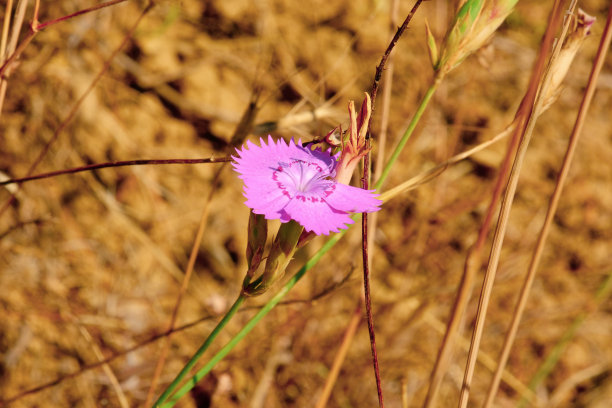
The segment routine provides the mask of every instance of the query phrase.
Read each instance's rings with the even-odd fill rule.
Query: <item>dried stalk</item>
[[[471,385],[478,353],[483,333],[485,320],[500,257],[505,233],[508,223],[510,212],[518,182],[519,176],[535,123],[535,117],[533,113],[538,88],[543,79],[545,57],[549,54],[553,42],[554,34],[561,25],[563,8],[561,7],[563,0],[556,0],[551,13],[547,30],[545,34],[527,94],[521,105],[517,116],[518,122],[514,135],[514,139],[521,139],[516,153],[505,194],[502,200],[500,212],[487,268],[480,297],[474,330],[459,400],[459,407],[463,408],[467,407]]]
[[[606,24],[588,82],[570,138],[564,159],[550,200],[545,219],[538,238],[513,316],[510,327],[506,335],[495,373],[488,390],[484,407],[491,407],[499,386],[501,374],[505,367],[524,311],[550,229],[570,167],[587,113],[597,85],[597,81],[610,45],[612,37],[612,7],[609,7]]]

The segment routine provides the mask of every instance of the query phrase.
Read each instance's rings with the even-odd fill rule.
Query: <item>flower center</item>
[[[330,175],[328,170],[313,162],[295,159],[288,163],[280,163],[273,173],[273,178],[277,183],[278,188],[283,190],[283,194],[285,194],[292,198],[298,196],[310,196],[313,194],[318,195],[326,192],[326,190],[333,190],[333,181],[329,180]]]

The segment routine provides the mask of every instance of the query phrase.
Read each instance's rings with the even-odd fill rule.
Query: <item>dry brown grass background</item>
[[[257,124],[285,119],[271,134],[276,137],[318,138],[345,120],[348,100],[362,100],[389,39],[389,4],[385,1],[159,1],[138,26],[133,39],[117,57],[38,167],[39,172],[109,161],[145,158],[192,158],[221,156],[255,89],[262,90]],[[132,167],[62,176],[23,184],[10,208],[0,217],[0,394],[6,399],[133,347],[166,329],[217,164]],[[612,59],[608,57],[507,370],[526,385],[578,315],[587,314],[551,375],[536,390],[540,406],[577,407],[608,407],[612,398],[612,302],[595,303],[595,293],[612,271]],[[421,406],[468,250],[476,237],[506,145],[504,141],[450,168],[426,184],[387,203],[380,212],[373,264],[372,296],[383,386],[388,407],[400,407],[403,392],[410,406]],[[355,228],[291,292],[286,300],[299,301],[277,307],[179,406],[254,407],[314,406],[362,290],[359,230]],[[10,78],[0,124],[0,170],[11,177],[22,176],[143,10],[143,3],[129,1],[48,27],[33,39]],[[446,79],[386,185],[392,187],[455,154],[488,139],[509,124],[522,98],[552,2],[523,0],[485,51],[468,59]],[[540,118],[520,181],[488,317],[481,354],[497,357],[551,193],[607,13],[606,1],[589,0],[578,5],[599,19],[570,71],[559,100]],[[193,277],[180,311],[178,326],[201,319],[201,323],[173,335],[169,358],[160,380],[164,386],[170,382],[238,294],[244,274],[248,210],[242,203],[241,184],[228,165],[216,190]],[[90,370],[13,402],[14,407],[55,407],[142,406],[159,352],[158,340],[123,355],[104,368]],[[452,6],[442,1],[425,2],[393,53],[395,66],[389,122],[390,145],[395,146],[432,76],[424,39],[425,17],[440,41],[452,15]],[[377,405],[366,325],[361,323],[329,403],[329,407],[368,407]],[[467,354],[460,348],[443,385],[440,407],[455,406]],[[47,21],[92,5],[82,1],[42,2],[40,21]],[[492,372],[479,363],[472,391],[474,405],[481,402]],[[238,314],[213,346],[215,352],[254,314],[252,308]],[[521,395],[503,382],[495,406],[515,406]],[[470,338],[482,273],[468,309],[464,337]],[[297,268],[325,241],[320,237],[295,256]],[[372,122],[375,139],[382,119],[378,110]],[[401,2],[399,16],[403,19],[413,2]],[[262,305],[268,295],[248,301],[248,306]],[[258,126],[252,138],[267,134],[265,126]],[[0,194],[3,203],[10,196],[6,187]]]

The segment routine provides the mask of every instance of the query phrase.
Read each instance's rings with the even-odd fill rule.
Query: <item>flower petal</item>
[[[284,195],[277,189],[269,193],[255,192],[251,188],[245,187],[244,195],[248,200],[244,203],[257,214],[264,214],[266,219],[278,219],[281,215],[280,213],[289,202],[290,200],[289,196]]]
[[[311,150],[301,146],[301,140],[296,144],[292,139],[288,144],[282,138],[275,142],[269,135],[268,144],[261,137],[260,142],[261,146],[257,146],[254,142],[248,141],[242,150],[237,149],[238,156],[233,156],[235,163],[232,164],[235,170],[241,174],[240,178],[246,181],[252,179],[261,182],[261,177],[276,169],[283,163],[289,163],[297,160],[304,161],[328,170],[330,177],[337,163],[335,157],[330,155],[329,151]]]
[[[291,200],[284,210],[291,218],[296,221],[304,227],[306,231],[311,231],[318,235],[322,234],[327,235],[331,232],[339,232],[339,229],[345,229],[347,224],[352,224],[353,222],[348,213],[331,208],[327,203],[320,201],[316,202],[312,202],[297,200]]]
[[[332,193],[324,199],[330,206],[338,210],[348,212],[374,212],[379,210],[382,203],[382,201],[376,198],[379,194],[374,194],[374,190],[366,190],[359,188],[338,183]]]

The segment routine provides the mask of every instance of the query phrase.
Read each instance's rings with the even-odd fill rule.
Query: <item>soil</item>
[[[233,152],[232,136],[252,101],[259,107],[247,137],[254,141],[270,133],[274,138],[316,140],[340,124],[346,129],[348,101],[361,102],[392,34],[412,7],[412,2],[400,2],[396,23],[390,24],[390,2],[333,0],[308,1],[156,1],[117,55],[111,56],[144,10],[144,2],[127,1],[48,26],[36,34],[9,75],[0,120],[0,172],[8,178],[24,176],[48,142],[53,141],[34,174],[119,160],[223,157]],[[229,165],[219,164],[129,166],[70,174],[1,188],[0,203],[16,197],[0,219],[0,396],[13,407],[66,407],[143,406],[181,285],[204,208],[209,213],[194,270],[178,313],[177,328],[196,322],[170,336],[169,356],[158,382],[157,396],[187,362],[239,294],[246,269],[245,253],[249,210],[243,203],[242,184]],[[555,347],[564,346],[555,367],[535,389],[538,407],[606,407],[612,399],[612,302],[607,293],[597,295],[612,273],[612,58],[607,58],[506,370],[526,387]],[[505,139],[383,204],[370,254],[373,314],[385,402],[388,407],[421,406],[469,250],[482,223],[507,145]],[[209,375],[178,405],[184,407],[312,407],[318,400],[354,311],[362,301],[361,233],[355,226],[348,233]],[[483,51],[465,60],[443,82],[385,185],[386,190],[453,156],[493,137],[511,123],[528,83],[552,2],[522,1]],[[539,118],[525,162],[507,231],[480,354],[484,360],[498,356],[552,193],[606,19],[607,1],[583,1],[581,7],[599,19],[575,59],[556,102]],[[393,52],[393,74],[388,111],[386,158],[402,135],[434,75],[425,42],[425,20],[440,44],[452,18],[454,6],[440,1],[424,2]],[[362,319],[332,391],[327,407],[372,407],[378,405],[367,327]],[[485,266],[476,278],[460,341],[440,392],[439,407],[456,406]],[[235,335],[281,285],[260,297],[250,298],[203,358],[201,365]],[[62,0],[41,5],[39,21],[48,21],[79,11],[88,3]],[[491,365],[479,362],[471,391],[472,403],[482,404],[491,376]],[[515,406],[523,397],[515,383],[503,381],[494,406]],[[380,91],[373,117],[373,166],[377,165],[384,101]],[[287,276],[291,276],[327,239],[319,236],[297,254]],[[117,355],[108,365],[88,366]],[[493,234],[484,248],[486,261]],[[270,222],[270,236],[279,223]],[[20,42],[28,35],[25,23]]]

